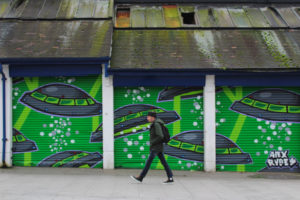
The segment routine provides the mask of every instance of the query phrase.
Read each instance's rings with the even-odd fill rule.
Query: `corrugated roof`
[[[191,5],[173,4],[175,5],[118,5],[116,10],[115,27],[120,28],[181,28],[185,27],[216,28],[284,28],[282,27],[291,28],[300,28],[300,5],[283,5],[279,4],[275,5],[226,5],[205,4]],[[184,20],[184,14],[192,12],[195,23],[186,23]],[[120,15],[118,11],[123,12],[126,7],[128,14],[126,15]]]
[[[0,21],[0,58],[24,58],[55,57],[105,57],[110,56],[111,39],[112,31],[112,24],[110,20],[88,21],[79,20],[73,21],[17,21],[19,20],[9,21]]]
[[[113,37],[113,48],[111,64],[111,69],[208,69],[261,69],[300,68],[300,30],[115,30]]]
[[[104,18],[109,18],[109,0],[13,0],[0,0],[0,18],[7,18],[30,19],[62,19],[91,18],[95,19]]]

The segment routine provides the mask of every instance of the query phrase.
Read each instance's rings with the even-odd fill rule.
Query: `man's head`
[[[148,122],[152,123],[153,122],[155,121],[156,117],[156,113],[154,112],[148,112],[147,118]]]

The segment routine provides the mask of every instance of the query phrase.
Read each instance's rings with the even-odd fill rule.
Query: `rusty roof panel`
[[[158,6],[152,6],[146,9],[146,27],[165,27],[165,25],[163,15],[162,7]]]
[[[94,14],[95,2],[90,0],[79,0],[79,4],[75,17],[78,18],[92,18]]]
[[[280,14],[284,20],[289,26],[290,27],[294,28],[299,27],[300,27],[300,19],[298,15],[289,7],[276,7],[276,9]]]
[[[39,14],[38,18],[55,19],[57,15],[61,2],[60,0],[54,0],[56,1],[50,0],[46,0],[45,3],[42,8]]]
[[[28,0],[28,2],[26,2],[26,5],[20,17],[22,18],[29,19],[36,19],[38,16],[45,2],[45,0]]]
[[[118,28],[126,28],[130,27],[130,8],[125,7],[123,8],[118,8],[116,11],[115,26]]]
[[[123,30],[115,30],[113,37],[113,41],[111,67],[113,69],[162,69],[170,68],[175,69],[242,69],[248,70],[265,69],[287,69],[300,68],[300,30],[220,30]]]
[[[248,17],[253,27],[270,27],[270,25],[268,21],[264,16],[259,8],[252,8],[248,7],[250,8],[245,8],[244,10]]]
[[[228,8],[221,8],[217,7],[219,8],[213,8],[212,13],[213,11],[213,15],[215,19],[216,26],[221,27],[234,27],[234,25],[232,21],[231,17],[227,9]]]
[[[134,27],[143,27],[147,26],[144,24],[146,23],[145,16],[146,14],[145,13],[146,9],[142,7],[138,6],[135,6],[131,7],[131,26]]]
[[[28,58],[51,57],[105,57],[110,55],[110,47],[112,31],[112,25],[109,20],[95,21],[78,21],[0,21],[0,58]]]
[[[229,13],[234,23],[237,27],[252,27],[252,26],[243,8],[235,8],[231,7],[233,8],[228,8]]]
[[[166,27],[173,28],[180,27],[181,25],[181,21],[179,17],[179,13],[177,5],[164,5],[163,8],[164,14],[164,18]]]

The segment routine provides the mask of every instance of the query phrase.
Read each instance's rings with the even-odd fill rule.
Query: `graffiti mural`
[[[287,90],[280,89],[274,88],[268,89],[263,89],[250,94],[245,97],[241,100],[234,103],[230,108],[235,111],[252,117],[259,118],[266,120],[281,122],[296,122],[300,123],[300,94]]]
[[[192,161],[204,162],[204,154],[203,131],[187,131],[173,136],[167,145],[165,145],[165,153],[172,156]],[[236,144],[229,139],[217,133],[216,138],[216,156],[217,164],[248,164],[252,162],[251,156],[247,153],[243,152]]]
[[[63,151],[50,156],[41,161],[38,165],[40,167],[78,167],[82,168],[82,167],[86,168],[90,168],[94,166],[102,160],[102,157],[100,153],[96,152],[92,153],[81,151]]]
[[[39,150],[35,142],[26,138],[24,135],[17,130],[15,129],[13,129],[13,146],[12,150],[13,154],[20,153],[31,152]]]
[[[298,171],[298,161],[300,157],[300,150],[298,146],[300,139],[300,112],[299,108],[300,104],[300,89],[295,87],[290,88],[284,87],[280,88],[244,87],[237,87],[233,88],[223,87],[222,91],[216,94],[216,108],[217,132],[228,138],[251,156],[253,163],[233,165],[217,163],[217,170],[222,171],[282,171],[291,172]],[[289,166],[278,166],[282,162]],[[292,155],[288,159],[288,154]]]
[[[117,109],[114,113],[114,132],[115,130],[114,137],[116,138],[123,137],[130,134],[137,134],[149,130],[150,126],[146,118],[149,111],[156,112],[158,117],[164,121],[167,124],[174,122],[180,118],[175,111],[168,111],[159,107],[151,105],[141,104],[134,104],[132,105],[128,105]],[[102,142],[102,123],[92,134],[91,138],[91,142]]]
[[[51,77],[15,78],[13,86],[13,115],[14,139],[13,148],[14,146],[13,163],[16,166],[80,167],[93,167],[98,168],[102,167],[102,143],[94,144],[90,142],[90,133],[96,129],[102,120],[102,85],[102,81],[101,76],[71,77]],[[29,149],[35,146],[36,150]],[[19,135],[23,134],[23,139]]]
[[[56,83],[52,83],[40,87],[30,92],[25,92],[23,96],[20,98],[20,102],[29,107],[36,110],[46,114],[61,116],[78,117],[91,116],[96,115],[100,115],[102,111],[102,104],[98,102],[87,94],[87,93],[76,87],[72,85],[68,84]]]
[[[185,131],[194,130],[203,130],[203,110],[202,87],[184,88],[172,88],[172,91],[180,91],[169,95],[167,98],[164,94],[167,88],[161,87],[118,87],[114,89],[115,101],[115,159],[115,166],[118,168],[143,168],[149,153],[149,124],[146,120],[146,116],[149,111],[155,111],[158,115],[166,124],[172,136]],[[196,160],[183,158],[169,154],[165,154],[167,160],[171,168],[181,170],[203,170],[203,163],[201,159]],[[152,169],[162,169],[163,167],[157,158],[153,162]],[[200,133],[198,137],[202,137]],[[165,98],[159,98],[163,96]]]

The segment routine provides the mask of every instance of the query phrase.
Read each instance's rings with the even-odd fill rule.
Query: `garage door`
[[[217,122],[217,170],[222,171],[248,171],[252,172],[263,171],[299,172],[300,148],[299,149],[300,139],[300,89],[295,87],[288,88],[284,87],[221,87],[216,96]]]
[[[172,137],[171,141],[165,147],[165,154],[168,162],[172,169],[183,170],[203,170],[203,164],[203,101],[202,96],[203,94],[202,87],[190,87],[186,88],[180,87],[116,87],[114,91],[115,99],[115,164],[116,168],[140,168],[144,167],[145,162],[149,154],[149,125],[146,120],[146,116],[149,111],[157,112],[159,117],[166,123]],[[157,157],[152,164],[152,169],[163,169]]]
[[[13,91],[13,165],[18,166],[60,167],[102,167],[102,143],[92,143],[90,140],[92,133],[101,123],[102,106],[101,99],[102,97],[101,76],[87,76],[85,77],[54,77],[14,78]]]

